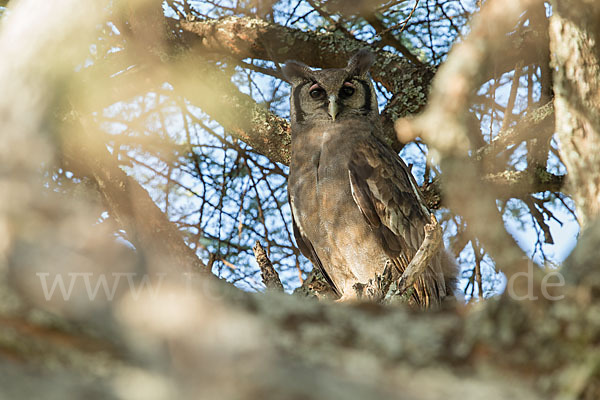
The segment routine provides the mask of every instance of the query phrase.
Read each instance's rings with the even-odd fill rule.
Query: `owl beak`
[[[338,113],[339,112],[337,103],[337,99],[335,95],[330,95],[329,98],[328,113],[331,117],[334,122],[336,120],[335,119]]]

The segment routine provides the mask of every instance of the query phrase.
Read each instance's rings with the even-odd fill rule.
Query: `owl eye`
[[[310,89],[309,93],[312,98],[315,99],[320,99],[324,98],[326,94],[324,89],[319,86],[317,85],[319,84],[313,84]]]
[[[353,95],[355,91],[354,85],[350,82],[345,82],[341,90],[340,91],[340,95],[344,97],[349,97]]]

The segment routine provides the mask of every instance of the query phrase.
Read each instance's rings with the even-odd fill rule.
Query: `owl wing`
[[[305,235],[303,235],[295,220],[294,213],[294,209],[293,205],[290,200],[290,206],[292,219],[293,231],[298,247],[303,255],[309,259],[314,266],[318,268],[326,281],[330,286],[338,297],[340,296],[340,292],[333,282],[331,278],[327,273],[312,244]]]
[[[358,143],[348,166],[351,191],[355,202],[376,235],[386,254],[398,269],[402,273],[419,248],[424,238],[424,227],[430,220],[429,211],[426,207],[412,175],[400,157],[376,138]],[[431,297],[438,298],[444,290],[443,283],[438,282],[433,275],[419,279],[415,287],[416,291],[413,297],[420,304],[428,305]]]

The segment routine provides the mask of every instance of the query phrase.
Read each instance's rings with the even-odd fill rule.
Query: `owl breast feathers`
[[[362,50],[352,57],[345,68],[314,71],[306,65],[296,61],[288,61],[283,70],[288,81],[292,84],[291,99],[292,144],[288,188],[295,238],[301,251],[323,274],[341,300],[356,299],[355,283],[364,284],[381,274],[387,263],[394,265],[397,277],[401,274],[417,251],[424,238],[424,227],[430,220],[430,215],[411,173],[398,155],[377,138],[381,136],[376,94],[368,71],[375,59],[368,50]],[[453,295],[456,277],[456,264],[443,248],[433,259],[423,275],[415,283],[411,301],[423,307],[438,305],[446,297]]]

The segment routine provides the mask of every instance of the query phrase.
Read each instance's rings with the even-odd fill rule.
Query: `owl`
[[[357,299],[357,284],[364,284],[382,273],[386,265],[391,264],[398,278],[419,248],[424,238],[424,226],[430,222],[430,214],[409,169],[394,151],[377,138],[382,136],[375,88],[367,72],[374,61],[373,53],[365,49],[353,55],[344,69],[313,70],[299,61],[287,61],[283,68],[284,77],[292,86],[290,100],[292,135],[288,190],[294,233],[299,249],[322,273],[341,301]],[[442,248],[415,284],[411,296],[411,302],[422,307],[438,306],[443,299],[453,295],[456,278],[456,263]]]

